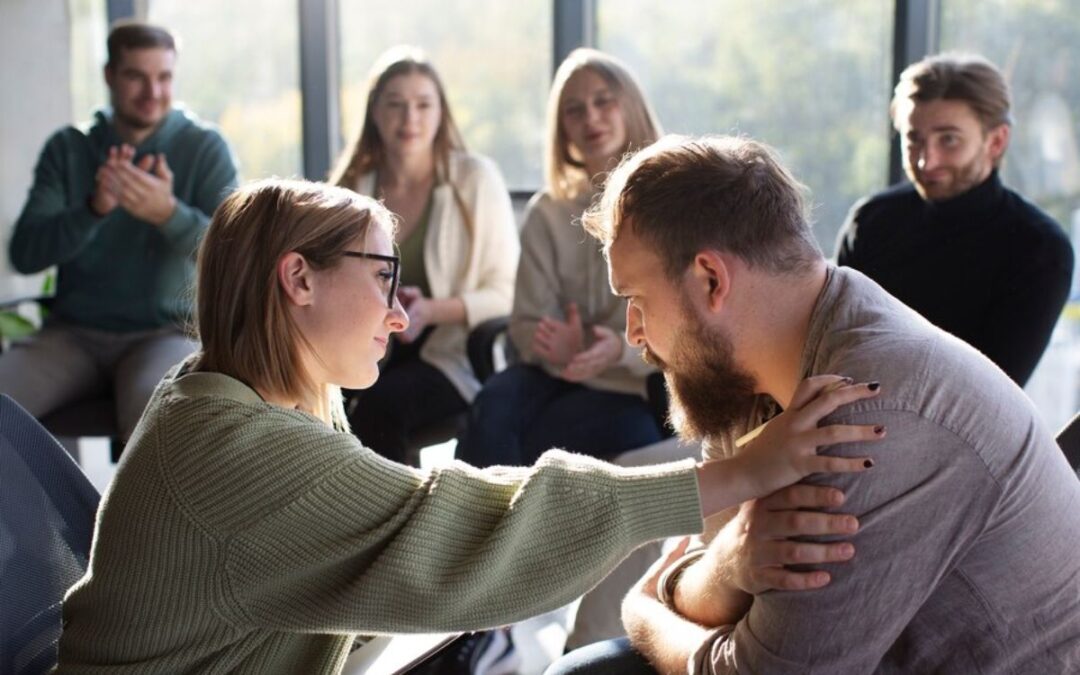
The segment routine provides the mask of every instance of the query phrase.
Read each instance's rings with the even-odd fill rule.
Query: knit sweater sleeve
[[[75,157],[79,157],[79,132],[71,127],[56,133],[46,144],[35,167],[33,183],[23,209],[16,223],[9,247],[9,254],[12,265],[18,272],[30,274],[75,258],[100,230],[105,219],[96,216],[90,211],[87,202],[93,189],[93,176],[86,185],[71,185],[74,172],[70,172],[68,164]]]
[[[355,438],[286,412],[267,414],[255,433],[224,433],[202,423],[187,430],[187,450],[216,436],[213,467],[179,469],[174,484],[190,512],[223,546],[220,610],[234,625],[300,632],[415,632],[467,630],[510,623],[564,605],[591,587],[636,546],[657,538],[701,531],[700,504],[691,462],[634,469],[616,468],[592,459],[557,451],[546,454],[533,468],[478,470],[460,463],[426,473],[392,463],[361,447]]]

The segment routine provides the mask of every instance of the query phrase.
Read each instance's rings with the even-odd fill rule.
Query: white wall
[[[0,72],[4,94],[0,98],[0,246],[0,301],[37,295],[43,284],[43,275],[23,276],[12,271],[8,260],[7,247],[13,225],[24,203],[38,154],[49,135],[63,125],[71,123],[70,60],[70,25],[66,0],[0,0]]]

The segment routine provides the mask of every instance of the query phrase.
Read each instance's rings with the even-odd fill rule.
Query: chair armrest
[[[500,316],[484,321],[477,325],[470,331],[467,342],[467,354],[474,374],[481,384],[497,371],[496,356],[496,350],[500,345],[500,337],[508,332],[509,316]],[[513,349],[508,340],[502,340],[502,348],[507,354],[507,362]]]

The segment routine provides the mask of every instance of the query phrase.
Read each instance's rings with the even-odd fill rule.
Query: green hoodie
[[[122,143],[111,122],[111,111],[97,111],[90,129],[67,127],[52,135],[40,155],[29,197],[16,224],[10,247],[11,265],[21,273],[34,273],[54,265],[59,267],[56,296],[48,302],[53,317],[75,325],[115,332],[146,330],[185,321],[190,313],[195,250],[214,209],[237,184],[237,170],[224,138],[188,112],[176,108],[168,113],[158,129],[136,148],[136,161],[146,154],[164,153],[174,176],[173,192],[178,202],[174,213],[161,228],[140,220],[119,207],[103,217],[95,216],[88,207],[98,167],[105,162],[109,148]]]

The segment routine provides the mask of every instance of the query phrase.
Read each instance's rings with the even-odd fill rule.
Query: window
[[[72,120],[79,122],[89,119],[92,111],[107,105],[109,101],[102,69],[107,59],[106,41],[107,29],[105,0],[69,0],[68,5],[70,20],[70,77],[72,112]]]
[[[1080,223],[1080,118],[1076,111],[1080,109],[1080,7],[1077,3],[1009,0],[948,0],[942,7],[941,49],[979,52],[1004,70],[1012,91],[1013,135],[1001,172],[1004,182],[1049,213],[1072,236],[1075,252]],[[1061,428],[1080,405],[1080,304],[1075,282],[1071,300],[1040,364],[1026,388],[1051,430]]]
[[[812,188],[816,234],[826,254],[831,254],[839,227],[854,201],[886,185],[888,143],[888,108],[893,14],[891,3],[836,0],[717,0],[706,3],[689,0],[598,0],[598,46],[624,60],[637,74],[667,133],[743,133],[776,147],[797,178]]]
[[[228,3],[186,2],[179,0],[151,0],[147,19],[168,28],[179,41],[174,100],[182,102],[203,119],[217,124],[238,158],[242,178],[251,179],[272,175],[301,176],[301,106],[298,71],[299,65],[298,11],[295,0],[234,0]]]
[[[542,0],[391,0],[340,0],[341,88],[341,115],[344,139],[351,140],[358,131],[364,109],[368,71],[380,53],[396,44],[409,44],[424,48],[442,79],[454,115],[468,148],[496,160],[510,189],[535,189],[541,184],[542,142],[545,103],[551,75],[552,15],[551,2]]]

